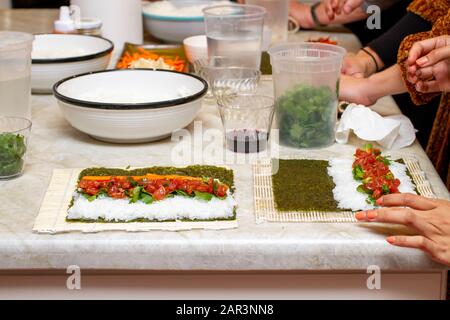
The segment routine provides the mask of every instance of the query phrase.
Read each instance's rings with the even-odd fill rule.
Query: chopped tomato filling
[[[394,177],[389,168],[390,160],[387,158],[382,156],[380,150],[369,145],[362,149],[357,149],[355,153],[355,159],[353,163],[353,174],[356,180],[362,180],[362,185],[358,186],[358,191],[368,194],[370,202],[373,202],[377,199],[386,194],[395,193],[399,193],[399,189],[400,181]]]
[[[226,196],[229,187],[215,179],[209,178],[200,178],[180,176],[162,176],[150,174],[149,175],[136,177],[126,176],[96,177],[86,176],[81,179],[78,184],[78,188],[85,194],[92,196],[98,195],[100,193],[104,193],[113,198],[119,198],[131,197],[133,189],[138,186],[142,187],[146,192],[152,196],[154,200],[161,200],[165,198],[170,194],[180,190],[188,195],[193,195],[194,192],[208,193],[221,198]]]

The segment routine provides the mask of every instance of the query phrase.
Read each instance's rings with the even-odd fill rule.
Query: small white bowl
[[[180,15],[176,16],[164,15],[153,13],[146,11],[146,7],[154,5],[154,3],[149,3],[143,6],[143,16],[145,29],[155,37],[169,43],[182,43],[185,38],[196,35],[200,35],[205,33],[204,18],[202,14],[198,16],[184,16]],[[177,11],[182,12],[185,7],[208,4],[208,2],[204,0],[187,0],[183,1],[171,1],[171,4],[175,7]]]
[[[75,128],[99,140],[117,143],[139,143],[159,140],[169,136],[178,129],[184,128],[192,122],[200,109],[203,97],[207,91],[207,82],[195,75],[165,70],[135,69],[109,70],[84,74],[64,79],[55,84],[53,91],[65,118]]]
[[[36,35],[33,43],[31,85],[33,93],[51,93],[54,84],[60,80],[78,74],[94,71],[105,70],[108,66],[114,46],[112,42],[104,38],[82,35],[49,34]]]
[[[200,36],[195,36],[186,38],[183,42],[186,55],[187,58],[192,65],[195,61],[202,59],[206,59],[208,56],[207,40],[206,35],[198,35]]]
[[[193,18],[187,18],[175,17],[171,18],[167,17],[161,17],[161,18],[149,15],[144,13],[144,25],[147,31],[155,37],[168,43],[180,43],[187,37],[204,33],[204,21],[203,17]]]

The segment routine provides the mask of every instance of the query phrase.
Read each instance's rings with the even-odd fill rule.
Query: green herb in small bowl
[[[24,156],[26,151],[26,147],[25,138],[23,135],[10,133],[2,133],[0,136],[0,177],[7,177],[16,175],[22,172],[23,167],[24,163]]]
[[[3,179],[15,177],[21,174],[24,167],[27,148],[27,139],[31,126],[31,122],[25,118],[11,117],[0,117],[0,179]]]

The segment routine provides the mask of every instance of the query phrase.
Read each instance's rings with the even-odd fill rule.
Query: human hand
[[[406,193],[404,194],[394,194],[386,195],[377,200],[377,204],[385,208],[356,213],[356,217],[359,221],[370,222],[378,222],[400,224],[408,226],[417,230],[420,235],[412,236],[391,236],[386,239],[392,245],[403,247],[418,248],[430,255],[432,259],[440,263],[450,266],[450,201],[426,198],[421,196]]]
[[[341,75],[340,79],[339,88],[339,99],[342,101],[346,101],[352,103],[361,104],[367,106],[373,105],[377,99],[372,96],[371,91],[371,86],[368,78],[357,78],[345,75]]]
[[[290,1],[289,8],[289,14],[292,18],[296,20],[300,28],[306,29],[310,29],[315,27],[315,24],[311,14],[311,10],[310,6],[296,1]]]
[[[344,57],[341,72],[342,74],[358,78],[365,78],[367,73],[367,68],[366,61],[360,57],[353,53],[349,53]]]
[[[325,7],[325,11],[327,14],[330,20],[334,19],[336,15],[345,14],[349,14],[353,12],[355,10],[362,5],[363,1],[364,0],[324,0],[322,1]]]
[[[359,50],[357,54],[349,53],[344,57],[341,73],[347,75],[352,76],[358,78],[367,77],[377,72],[377,67],[382,67],[385,65],[383,63],[376,53],[370,47],[365,47],[364,50]],[[370,52],[374,58],[371,57],[368,52]],[[376,65],[374,59],[378,60]]]
[[[450,91],[450,36],[446,35],[438,37],[424,40],[415,43],[410,50],[407,61],[407,79],[410,83],[414,84],[417,91],[422,92],[437,92],[441,91],[446,92]]]

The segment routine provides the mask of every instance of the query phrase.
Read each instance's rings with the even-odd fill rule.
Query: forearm
[[[382,97],[390,95],[405,93],[407,90],[404,82],[402,76],[400,68],[398,65],[394,65],[381,72],[376,73],[371,76],[367,79],[367,86],[369,89],[369,93],[372,99],[377,100]]]
[[[365,67],[364,74],[366,77],[371,75],[374,74],[380,70],[382,70],[385,66],[383,62],[376,52],[374,51],[369,47],[365,47],[364,49],[358,51],[356,55],[356,57],[362,61]]]

